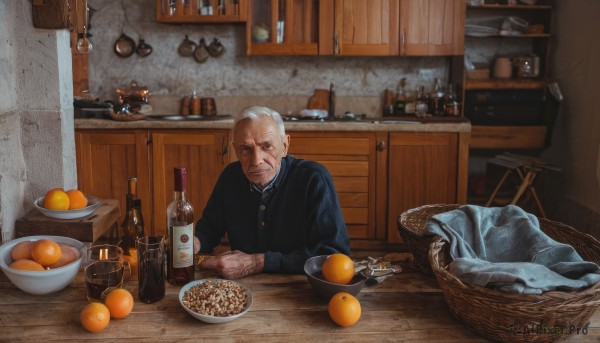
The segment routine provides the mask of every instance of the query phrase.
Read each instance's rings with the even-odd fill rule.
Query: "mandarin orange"
[[[41,240],[34,242],[31,253],[33,260],[37,262],[43,266],[49,266],[57,263],[60,259],[62,253],[60,245],[54,241],[50,239],[41,239]]]
[[[55,210],[69,210],[69,197],[63,189],[59,188],[54,188],[47,192],[44,201],[44,207],[48,209]]]
[[[342,327],[348,327],[353,325],[360,319],[361,313],[361,305],[357,298],[350,294],[345,292],[338,292],[330,300],[328,304],[328,312],[331,319],[338,325]]]
[[[15,261],[21,259],[27,259],[32,260],[31,252],[34,241],[24,241],[16,244],[15,244],[11,250],[11,256],[14,262]]]
[[[44,267],[40,264],[32,260],[26,259],[20,259],[11,263],[10,267],[14,269],[29,271],[45,271]]]
[[[131,293],[127,290],[123,288],[117,288],[110,291],[104,300],[104,304],[108,307],[110,314],[111,318],[119,319],[127,317],[131,312],[133,308],[134,304],[134,299]]]
[[[80,191],[76,189],[72,189],[65,192],[68,196],[69,200],[69,210],[81,209],[86,207],[88,202],[88,201],[85,195]]]
[[[108,308],[104,304],[96,302],[91,302],[85,306],[82,310],[80,314],[80,321],[84,328],[89,331],[95,333],[99,332],[105,329],[108,325],[110,321],[110,313]]]
[[[351,258],[344,254],[336,253],[329,256],[325,261],[322,266],[322,272],[325,280],[333,283],[342,284],[347,284],[351,281],[354,276],[355,272],[354,268],[354,264]]]

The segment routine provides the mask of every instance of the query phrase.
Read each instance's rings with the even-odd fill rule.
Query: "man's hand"
[[[218,274],[227,279],[237,279],[252,274],[262,272],[264,267],[264,254],[247,254],[237,250],[233,251],[230,251],[217,256],[208,256],[199,264],[200,268],[212,269],[216,270]]]

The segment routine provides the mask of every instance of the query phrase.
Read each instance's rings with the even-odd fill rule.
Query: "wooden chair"
[[[534,186],[534,181],[540,172],[546,170],[561,171],[561,169],[535,157],[519,155],[510,153],[504,153],[487,160],[490,163],[507,169],[495,188],[487,202],[485,207],[489,207],[493,202],[502,186],[511,174],[516,174],[521,182],[516,192],[512,198],[510,204],[516,204],[526,192],[533,197],[536,206],[539,212],[539,217],[547,218],[537,192]]]

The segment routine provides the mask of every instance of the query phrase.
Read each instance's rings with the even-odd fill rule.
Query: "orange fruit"
[[[32,259],[31,252],[34,241],[25,241],[24,242],[16,243],[11,250],[11,256],[14,262],[15,261],[21,259],[27,259],[31,260]]]
[[[69,210],[69,197],[65,191],[59,188],[55,188],[47,192],[44,201],[44,207],[48,209],[55,210]]]
[[[108,308],[104,304],[96,302],[91,302],[85,306],[82,310],[80,314],[80,321],[84,328],[89,331],[95,333],[99,332],[103,330],[108,326],[110,319],[110,313]]]
[[[60,259],[62,253],[60,245],[54,241],[49,239],[42,239],[34,243],[31,253],[33,260],[37,262],[43,266],[48,266],[57,263]]]
[[[69,201],[69,210],[81,209],[86,207],[88,202],[88,201],[84,194],[80,191],[76,189],[71,189],[73,190],[69,190],[65,193],[68,195]]]
[[[128,290],[121,288],[116,288],[109,292],[104,301],[104,304],[108,307],[110,314],[111,318],[118,319],[127,317],[131,312],[133,308],[134,304],[134,300],[132,294]]]
[[[58,268],[66,265],[78,259],[81,253],[74,247],[68,244],[64,243],[59,243],[61,250],[61,256],[59,260],[55,263],[47,267],[51,269]]]
[[[45,271],[44,267],[40,264],[32,260],[26,259],[20,259],[11,263],[10,267],[14,269],[30,271]]]
[[[345,292],[338,292],[330,300],[328,304],[328,312],[331,319],[338,325],[342,327],[348,327],[353,325],[360,319],[361,313],[361,305],[357,298],[350,294]]]
[[[353,278],[355,273],[354,268],[354,264],[351,258],[344,254],[336,253],[329,256],[325,261],[322,266],[322,272],[325,280],[333,283],[342,284],[348,284]]]

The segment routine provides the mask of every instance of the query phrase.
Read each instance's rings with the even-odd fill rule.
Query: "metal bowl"
[[[88,204],[85,208],[73,210],[51,210],[43,207],[45,197],[40,197],[34,201],[34,207],[47,217],[58,219],[74,219],[81,218],[85,217],[89,215],[100,205],[100,201],[97,197],[89,195],[85,195],[88,201]]]
[[[322,265],[329,255],[320,255],[308,259],[305,263],[304,270],[308,280],[317,293],[327,299],[329,299],[338,292],[346,292],[355,296],[361,291],[365,284],[367,278],[358,272],[348,284],[338,284],[329,282],[323,279],[322,271]]]

